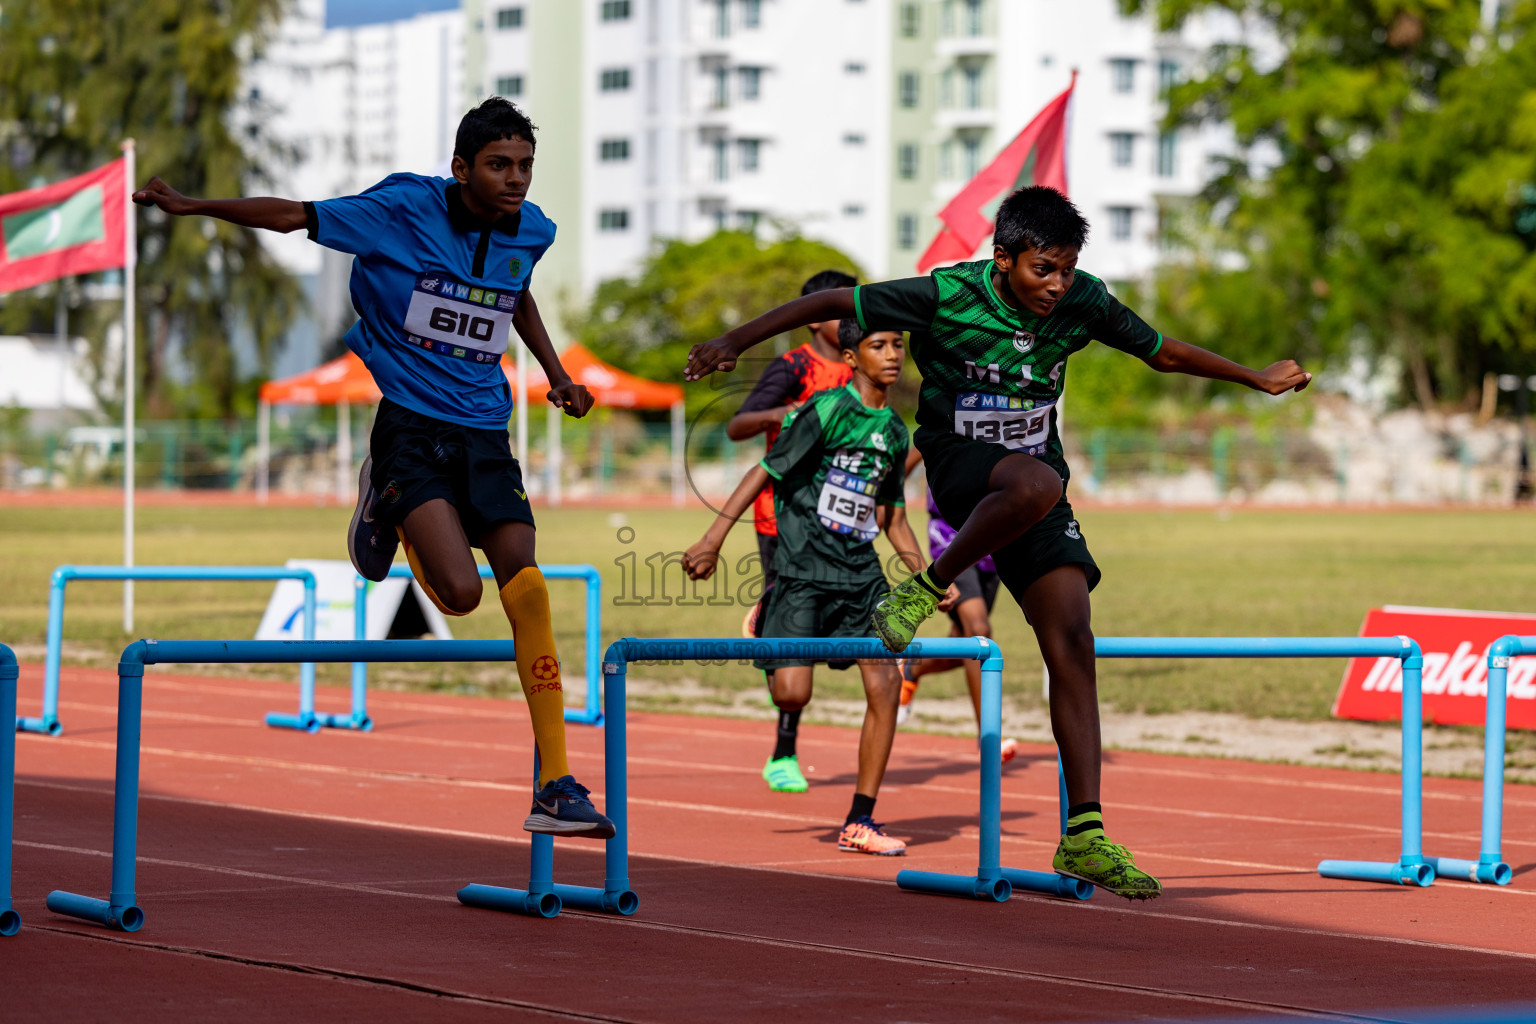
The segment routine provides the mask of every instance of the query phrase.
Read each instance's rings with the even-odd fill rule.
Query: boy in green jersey
[[[899,377],[905,354],[901,333],[864,331],[852,318],[839,324],[839,351],[854,373],[848,385],[818,392],[784,418],[782,434],[764,459],[744,477],[703,539],[684,553],[684,568],[694,580],[712,576],[727,533],[771,479],[780,541],[773,563],[778,579],[764,609],[763,638],[870,637],[870,617],[889,588],[872,542],[882,528],[910,569],[921,573],[923,562],[905,513],[903,489],[908,432],[901,419],[887,404],[887,390]],[[904,854],[905,842],[887,835],[871,818],[894,736],[901,680],[893,662],[860,662],[867,703],[860,741],[856,791],[839,840],[838,850],[888,856]],[[768,671],[772,696],[781,712],[802,709],[812,696],[812,660],[788,659],[759,662],[757,667]],[[829,668],[846,669],[852,662],[829,662]]]
[[[809,322],[853,315],[865,329],[909,330],[922,380],[915,444],[923,454],[937,508],[959,531],[931,567],[898,585],[874,614],[873,625],[891,650],[902,650],[935,609],[946,586],[977,560],[991,554],[1000,575],[1033,627],[1052,681],[1051,715],[1069,796],[1068,827],[1055,853],[1055,868],[1129,898],[1153,898],[1162,890],[1156,879],[1137,868],[1129,851],[1105,837],[1100,801],[1100,739],[1089,593],[1101,578],[1064,492],[1068,471],[1057,430],[1055,407],[1063,392],[1067,358],[1095,339],[1141,359],[1154,369],[1234,382],[1274,395],[1305,388],[1312,376],[1290,359],[1257,371],[1158,333],[1108,293],[1102,281],[1075,269],[1089,226],[1065,195],[1038,185],[1012,193],[998,209],[992,260],[959,264],[923,277],[818,293],[781,306],[690,352],[686,378],[694,381],[715,370],[731,370],[740,354],[756,343]]]

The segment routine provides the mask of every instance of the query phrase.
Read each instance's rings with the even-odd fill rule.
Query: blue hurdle
[[[585,704],[581,709],[565,708],[565,721],[602,726],[600,653],[601,603],[601,577],[595,566],[584,564],[539,565],[545,579],[580,579],[586,582],[586,625],[585,660],[587,679]],[[373,727],[366,710],[367,664],[359,662],[352,665],[352,707],[349,727],[367,730]],[[355,579],[354,618],[354,640],[366,639],[367,607],[370,582],[360,576]],[[394,565],[387,575],[392,578],[413,578],[409,565]],[[481,579],[494,579],[494,573],[489,566],[479,565]]]
[[[193,663],[294,663],[515,661],[515,648],[512,640],[278,641],[234,641],[228,642],[139,640],[125,649],[118,667],[119,689],[110,898],[103,900],[57,890],[47,895],[47,907],[54,912],[129,932],[140,930],[145,920],[135,892],[143,674],[147,665]],[[459,894],[462,902],[548,918],[556,916],[565,905],[628,915],[634,913],[639,901],[628,885],[624,689],[622,677],[606,689],[605,772],[606,810],[617,832],[607,845],[608,880],[603,890],[553,883],[553,839],[547,835],[533,834],[529,887],[527,891],[472,885]],[[9,791],[14,775],[14,756],[5,765],[4,787]]]
[[[12,905],[12,857],[14,814],[14,775],[16,734],[15,730],[0,729],[0,936],[13,936],[20,930],[21,920]],[[16,712],[19,669],[14,653],[8,646],[0,644],[0,723],[8,715],[14,718]]]
[[[1422,854],[1422,657],[1417,643],[1408,637],[1380,638],[1225,638],[1147,638],[1098,638],[1095,643],[1096,655],[1101,658],[1272,658],[1391,657],[1400,659],[1403,666],[1403,704],[1400,859],[1396,862],[1367,862],[1324,860],[1318,866],[1318,872],[1325,877],[1421,886],[1432,885],[1436,871]]]
[[[104,566],[62,565],[51,576],[46,641],[44,694],[42,712],[39,717],[14,717],[17,730],[56,736],[63,731],[58,715],[58,697],[66,587],[71,580],[208,580],[231,581],[296,579],[304,585],[303,630],[305,639],[314,639],[316,615],[316,579],[310,570],[281,567],[245,566],[223,567],[175,566]],[[315,670],[313,664],[302,664],[300,683],[300,708],[298,716],[268,716],[268,723],[317,731],[322,724],[314,713]],[[272,722],[273,717],[286,718],[284,722]]]
[[[982,717],[980,735],[979,857],[975,876],[910,870],[899,871],[896,882],[902,889],[1001,902],[1007,900],[1015,887],[1079,900],[1091,897],[1093,885],[1053,873],[1003,867],[1000,862],[1001,812],[1001,675],[1004,661],[997,645],[986,638],[916,639],[901,655],[891,653],[878,639],[625,639],[609,645],[602,668],[610,692],[625,685],[628,663],[639,661],[679,661],[720,662],[783,658],[818,660],[893,659],[900,657],[930,657],[978,660],[982,667]],[[1058,789],[1065,816],[1065,788],[1059,780]],[[610,874],[614,855],[610,844]]]
[[[1443,857],[1430,857],[1430,861],[1439,876],[1486,884],[1509,885],[1514,873],[1502,857],[1502,809],[1506,732],[1507,677],[1511,659],[1536,654],[1536,636],[1505,635],[1491,644],[1487,654],[1487,691],[1485,721],[1485,739],[1482,790],[1482,813],[1479,857],[1477,861]]]

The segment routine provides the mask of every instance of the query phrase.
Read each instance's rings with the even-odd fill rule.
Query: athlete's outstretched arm
[[[1261,370],[1254,370],[1199,347],[1167,337],[1157,353],[1145,360],[1149,366],[1161,372],[1178,372],[1195,376],[1237,383],[1275,396],[1293,390],[1300,392],[1311,382],[1312,374],[1303,370],[1294,360],[1281,360]]]
[[[693,347],[690,351],[684,380],[695,381],[717,370],[724,372],[734,369],[738,357],[750,347],[775,336],[815,323],[855,316],[854,288],[838,288],[813,293],[790,301],[710,341]]]
[[[757,496],[770,481],[768,471],[759,463],[748,472],[726,502],[719,514],[702,539],[687,550],[683,557],[683,567],[691,579],[708,579],[714,572],[718,562],[718,554],[730,530],[750,506]]]
[[[174,190],[159,177],[152,177],[145,187],[133,193],[133,202],[143,206],[154,206],[173,216],[199,215],[215,217],[241,226],[271,230],[285,233],[306,228],[306,217],[302,202],[271,197],[232,199],[197,199],[185,196]]]
[[[788,403],[774,407],[748,412],[737,412],[727,424],[726,433],[728,438],[738,442],[746,440],[773,427],[780,426],[783,420],[800,403]]]
[[[572,417],[581,418],[592,408],[595,400],[584,386],[573,382],[561,364],[544,325],[531,291],[524,290],[513,312],[513,326],[545,372],[550,388],[547,394],[548,401]],[[516,396],[520,402],[524,396]]]

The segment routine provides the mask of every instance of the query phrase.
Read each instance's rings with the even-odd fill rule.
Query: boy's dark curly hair
[[[521,138],[536,148],[536,125],[511,101],[499,96],[492,96],[464,115],[457,130],[455,141],[454,154],[472,165],[479,152],[492,142],[505,139]]]

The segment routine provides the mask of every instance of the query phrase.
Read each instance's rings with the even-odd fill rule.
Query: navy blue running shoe
[[[610,838],[616,833],[612,822],[595,808],[589,798],[589,790],[580,784],[569,774],[553,780],[535,792],[532,807],[523,827],[530,832],[604,839]]]
[[[378,496],[371,482],[371,455],[363,461],[359,479],[357,503],[349,530],[349,552],[352,563],[359,574],[370,581],[381,582],[386,578],[392,566],[399,541],[395,531],[380,526],[374,519],[373,512]]]

